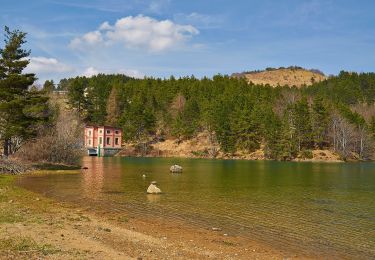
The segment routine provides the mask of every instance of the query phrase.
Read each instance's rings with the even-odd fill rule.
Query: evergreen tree
[[[86,92],[88,85],[87,79],[85,77],[81,78],[82,77],[75,77],[68,86],[68,96],[69,102],[72,107],[77,110],[79,115],[81,115],[81,113],[87,109],[87,105]]]
[[[375,116],[372,116],[370,122],[369,126],[370,132],[373,138],[375,139]]]
[[[29,63],[27,58],[30,54],[30,51],[22,49],[22,45],[26,42],[26,33],[16,30],[12,31],[7,27],[5,27],[5,47],[0,49],[0,138],[3,142],[3,150],[5,157],[14,152],[12,149],[12,142],[15,138],[20,139],[26,139],[35,133],[35,125],[47,116],[45,112],[47,99],[46,97],[41,96],[39,92],[28,90],[35,80],[35,75],[22,73]]]
[[[312,135],[311,118],[309,108],[309,106],[306,98],[302,98],[301,100],[296,102],[294,106],[294,111],[295,121],[294,119],[295,127],[295,136],[297,140],[298,144],[298,151],[300,151],[305,148],[309,148],[311,146],[312,140]]]
[[[232,129],[234,134],[237,138],[236,143],[237,148],[250,152],[254,151],[260,147],[261,138],[260,133],[260,127],[257,120],[256,116],[257,116],[253,109],[245,107],[236,111],[233,115],[233,121],[234,121]]]
[[[54,80],[46,80],[44,84],[43,85],[43,91],[47,92],[45,93],[50,93],[54,91],[55,89],[55,85],[53,81]]]
[[[329,123],[329,114],[327,109],[323,102],[323,98],[317,96],[314,100],[312,107],[312,128],[313,140],[315,144],[318,148],[322,149],[326,141],[326,137],[328,129]]]

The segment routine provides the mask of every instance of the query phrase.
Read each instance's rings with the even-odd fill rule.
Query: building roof
[[[117,127],[105,125],[85,125],[85,128],[91,127],[96,128],[111,128],[121,130],[123,129],[119,127]]]

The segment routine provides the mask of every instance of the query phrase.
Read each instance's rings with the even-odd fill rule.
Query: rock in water
[[[181,166],[177,165],[172,165],[170,168],[170,172],[175,173],[181,173],[183,169]]]
[[[147,190],[147,193],[150,194],[160,194],[161,192],[161,190],[156,186],[156,182],[152,182],[154,183],[151,183]]]

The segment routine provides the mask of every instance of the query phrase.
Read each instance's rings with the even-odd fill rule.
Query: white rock
[[[161,191],[156,185],[152,183],[148,188],[147,191],[148,194],[160,194],[161,192]]]
[[[172,165],[170,168],[170,172],[175,173],[181,173],[183,169],[180,165]]]

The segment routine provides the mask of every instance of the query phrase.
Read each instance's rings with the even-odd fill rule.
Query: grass
[[[19,236],[15,237],[7,238],[0,240],[0,250],[3,251],[7,251],[26,252],[24,253],[31,252],[35,252],[40,253],[44,255],[55,254],[53,253],[61,252],[61,250],[56,248],[53,246],[49,244],[45,244],[39,245],[36,241],[29,237],[23,236]]]
[[[125,223],[127,223],[129,220],[130,219],[126,216],[120,216],[117,218],[118,222]]]
[[[36,169],[41,170],[73,170],[77,170],[81,168],[80,166],[69,165],[53,164],[48,163],[45,163],[41,164],[35,164],[33,165]]]

